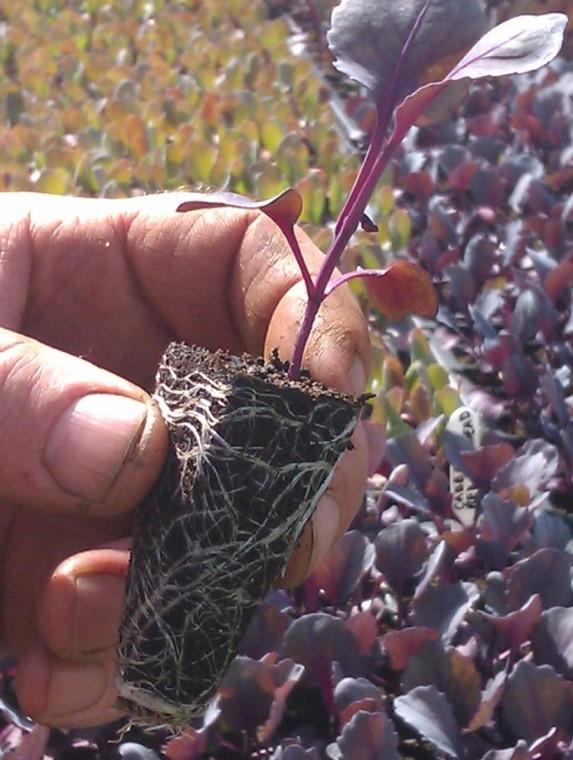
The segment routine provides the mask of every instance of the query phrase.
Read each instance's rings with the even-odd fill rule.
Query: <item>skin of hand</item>
[[[179,214],[174,211],[185,195],[174,193],[122,200],[72,198],[26,193],[4,193],[0,226],[0,639],[3,652],[17,655],[16,689],[23,711],[42,724],[64,728],[99,725],[121,716],[114,706],[115,651],[124,594],[134,510],[158,477],[166,452],[167,432],[151,396],[157,363],[168,342],[174,339],[239,353],[269,354],[275,346],[285,359],[290,355],[306,297],[297,265],[277,226],[260,212],[218,208]],[[355,394],[363,392],[369,361],[367,325],[349,290],[338,288],[322,307],[304,359],[313,377],[332,387]],[[344,457],[287,567],[284,585],[299,583],[324,557],[332,543],[343,534],[360,504],[366,471],[366,448],[363,431],[358,427],[353,448]],[[316,272],[323,256],[300,230],[301,245],[311,271]]]

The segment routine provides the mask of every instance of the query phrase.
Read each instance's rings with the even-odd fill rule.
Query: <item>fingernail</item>
[[[75,576],[75,589],[76,593],[73,638],[73,650],[76,655],[95,653],[116,646],[118,639],[118,633],[123,606],[125,589],[125,578],[101,573],[91,574]]]
[[[321,499],[313,517],[314,541],[313,554],[311,564],[313,570],[325,559],[333,544],[337,535],[340,523],[340,510],[337,501],[326,493]]]
[[[364,391],[366,386],[367,378],[365,367],[361,359],[357,356],[354,360],[349,375],[349,380],[352,393],[357,396],[361,395]]]
[[[66,491],[87,501],[94,502],[102,501],[137,442],[146,421],[147,409],[144,404],[131,398],[105,394],[90,394],[74,402],[56,422],[49,435],[44,454],[45,465],[58,485]]]

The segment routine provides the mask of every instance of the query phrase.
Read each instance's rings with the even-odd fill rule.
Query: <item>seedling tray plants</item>
[[[176,210],[183,213],[207,207],[224,206],[257,209],[269,216],[282,231],[299,266],[306,291],[306,305],[292,357],[251,360],[178,344],[170,345],[160,364],[155,395],[171,433],[171,447],[164,471],[153,492],[138,511],[120,639],[117,682],[120,704],[138,720],[182,729],[203,713],[216,693],[261,602],[279,578],[339,459],[349,447],[364,399],[343,397],[313,383],[304,371],[305,350],[320,307],[332,291],[355,278],[363,279],[372,302],[394,320],[411,313],[431,318],[437,311],[437,298],[430,279],[420,265],[404,258],[395,261],[387,268],[336,272],[342,255],[357,228],[376,231],[366,208],[379,180],[410,128],[419,122],[443,118],[463,96],[470,80],[530,71],[548,63],[560,50],[566,19],[562,14],[514,17],[484,34],[485,20],[479,0],[343,0],[333,12],[328,41],[337,68],[369,90],[376,108],[376,123],[368,151],[334,227],[332,240],[317,276],[310,275],[293,229],[301,213],[301,198],[293,188],[261,203],[231,193],[191,194]]]

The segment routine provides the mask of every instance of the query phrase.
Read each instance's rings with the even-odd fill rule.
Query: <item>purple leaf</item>
[[[528,748],[527,743],[522,740],[521,739],[514,748],[503,750],[492,750],[488,752],[483,756],[482,760],[532,760],[532,756]]]
[[[473,662],[452,647],[445,649],[441,641],[429,641],[425,642],[419,652],[410,658],[402,676],[402,688],[407,692],[418,686],[432,685],[445,696],[452,708],[459,724],[466,726],[478,710],[481,700],[481,688],[480,677]]]
[[[489,493],[482,500],[482,512],[483,518],[481,522],[477,547],[479,555],[485,560],[491,569],[503,569],[507,563],[507,559],[512,550],[522,541],[532,525],[533,517],[528,508],[520,507],[511,501],[503,501],[494,494]]]
[[[480,706],[467,727],[466,732],[471,732],[476,731],[489,724],[492,720],[494,713],[502,698],[504,692],[507,675],[505,671],[500,671],[496,676],[489,681],[482,693]]]
[[[500,469],[492,483],[492,490],[499,494],[518,486],[527,488],[530,498],[536,495],[540,489],[544,489],[556,472],[559,461],[559,453],[555,446],[541,439],[534,439],[527,442],[520,450],[517,456]]]
[[[316,606],[318,592],[322,591],[333,605],[339,606],[355,589],[360,580],[374,566],[375,550],[371,542],[362,534],[358,531],[349,531],[343,537],[331,550],[325,561],[317,568],[305,584],[305,589],[310,602]]]
[[[560,50],[567,21],[567,16],[557,13],[538,16],[518,16],[508,20],[486,33],[450,72],[443,80],[433,82],[422,87],[406,97],[396,110],[394,130],[390,137],[390,143],[395,144],[401,141],[410,125],[415,123],[438,95],[453,82],[466,79],[477,79],[489,76],[504,76],[509,74],[522,73],[540,68],[552,60]]]
[[[411,627],[389,632],[383,637],[382,642],[383,647],[389,659],[390,668],[394,670],[403,670],[412,656],[417,654],[425,642],[438,639],[438,632],[432,628],[426,628],[421,627]]]
[[[354,676],[362,675],[365,665],[365,658],[361,652],[357,640],[342,620],[326,613],[314,613],[302,616],[293,623],[284,635],[283,644],[283,654],[303,665],[306,671],[305,678],[309,678],[313,683],[321,687],[326,703],[332,705],[331,671],[333,662],[337,661],[345,675]]]
[[[508,582],[506,603],[508,610],[516,610],[523,606],[533,594],[539,594],[545,609],[557,606],[568,606],[571,602],[571,562],[569,554],[553,549],[541,549],[529,557],[518,562],[503,573]]]
[[[407,464],[410,475],[419,489],[424,490],[425,483],[432,473],[432,465],[429,454],[423,448],[416,437],[414,433],[407,433],[396,437],[388,442],[387,455],[390,462],[395,467],[402,464]]]
[[[251,621],[240,646],[240,654],[244,655],[257,660],[264,656],[268,651],[276,651],[280,646],[285,632],[292,622],[292,618],[266,600],[259,608]]]
[[[365,678],[345,678],[336,685],[334,692],[334,700],[339,719],[340,726],[343,726],[351,720],[358,711],[372,712],[384,712],[384,702],[381,690]]]
[[[186,212],[200,209],[218,207],[229,207],[253,210],[261,210],[277,223],[281,228],[287,225],[292,226],[297,222],[302,210],[302,198],[296,190],[290,188],[268,200],[256,201],[237,193],[221,191],[210,193],[196,193],[192,192],[187,194],[187,200],[178,205],[176,212]]]
[[[399,697],[393,702],[396,715],[429,742],[448,757],[456,759],[462,757],[464,753],[459,729],[450,705],[444,696],[433,686],[420,686],[404,696]]]
[[[359,711],[345,726],[337,742],[341,752],[341,760],[399,760],[398,748],[398,738],[391,720],[382,712],[372,712]]]
[[[220,191],[212,193],[189,193],[186,200],[177,207],[176,212],[184,212],[207,208],[222,207],[228,207],[252,210],[260,210],[272,219],[281,230],[286,239],[299,266],[304,281],[309,295],[313,290],[313,283],[295,234],[294,228],[301,214],[303,201],[301,196],[294,188],[290,188],[269,199],[261,201],[255,201],[237,193]]]
[[[485,18],[479,3],[473,0],[416,0],[412,2],[386,2],[382,0],[343,0],[332,13],[332,24],[328,36],[328,43],[335,58],[334,66],[369,89],[377,99],[384,99],[392,105],[413,89],[423,76],[440,70],[443,62],[456,54],[463,54],[479,36],[485,27]]]
[[[557,671],[570,680],[573,676],[573,608],[555,607],[543,612],[533,634],[532,640],[535,657],[538,663],[551,665]]]
[[[543,67],[557,56],[562,46],[564,33],[568,20],[564,14],[550,13],[537,16],[525,15],[513,17],[492,29],[483,36],[456,66],[449,76],[455,80],[466,78],[477,79],[485,76],[492,77],[523,73]]]
[[[534,627],[537,623],[542,613],[542,603],[539,595],[535,594],[518,610],[507,615],[497,616],[482,612],[482,617],[489,622],[511,647],[513,651],[517,651],[520,646],[529,638]]]
[[[269,653],[258,661],[241,655],[235,659],[226,674],[219,692],[219,706],[225,722],[234,728],[245,730],[253,737],[256,733],[256,729],[271,720],[273,729],[280,721],[286,697],[302,676],[304,668],[290,660],[283,660],[277,664],[278,657],[277,653]],[[278,698],[278,706],[272,709]]]
[[[552,548],[560,550],[564,550],[572,537],[571,531],[560,515],[557,515],[545,510],[538,510],[535,515],[535,520],[532,531],[532,544],[536,549],[545,548]]]
[[[513,459],[514,453],[513,447],[509,444],[504,442],[496,444],[482,446],[473,451],[462,451],[460,454],[462,465],[462,471],[466,473],[476,485],[481,486],[489,485],[492,479],[501,467]]]
[[[365,655],[370,654],[377,640],[378,634],[378,625],[375,617],[370,610],[365,609],[350,615],[350,617],[346,619],[345,624],[346,629],[350,631],[356,640],[360,652]]]
[[[427,538],[426,534],[415,519],[406,519],[381,530],[375,540],[376,558],[376,566],[384,575],[392,587],[401,593],[407,580],[419,572],[428,554]]]
[[[539,330],[548,338],[552,336],[559,318],[558,313],[546,294],[540,288],[532,286],[520,294],[515,305],[511,322],[512,331],[524,342],[534,339]]]
[[[414,625],[429,627],[438,630],[444,643],[448,643],[453,637],[468,612],[478,601],[480,594],[477,586],[471,583],[456,582],[458,583],[446,583],[428,587],[427,591],[412,602]]]
[[[573,719],[573,707],[570,685],[563,679],[548,665],[538,666],[521,659],[509,676],[501,705],[505,722],[515,737],[522,739],[530,743],[543,736],[554,726],[560,729],[568,729]]]
[[[307,750],[297,743],[289,743],[292,740],[286,740],[275,751],[272,756],[271,760],[321,760],[317,749],[312,748]]]
[[[461,530],[441,531],[442,540],[436,545],[427,562],[424,573],[416,588],[415,598],[422,596],[430,585],[443,578],[449,573],[457,557],[475,544],[475,537],[473,528],[468,528]]]

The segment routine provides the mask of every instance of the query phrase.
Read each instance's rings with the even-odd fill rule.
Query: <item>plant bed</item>
[[[297,380],[288,379],[287,368],[276,357],[272,364],[173,342],[162,359],[157,378],[156,396],[169,428],[171,447],[160,481],[138,511],[129,573],[128,592],[120,635],[118,688],[121,706],[140,717],[184,727],[192,716],[201,715],[236,653],[252,617],[274,582],[279,578],[318,501],[328,485],[335,464],[351,445],[351,438],[363,400],[339,395],[304,376]]]

